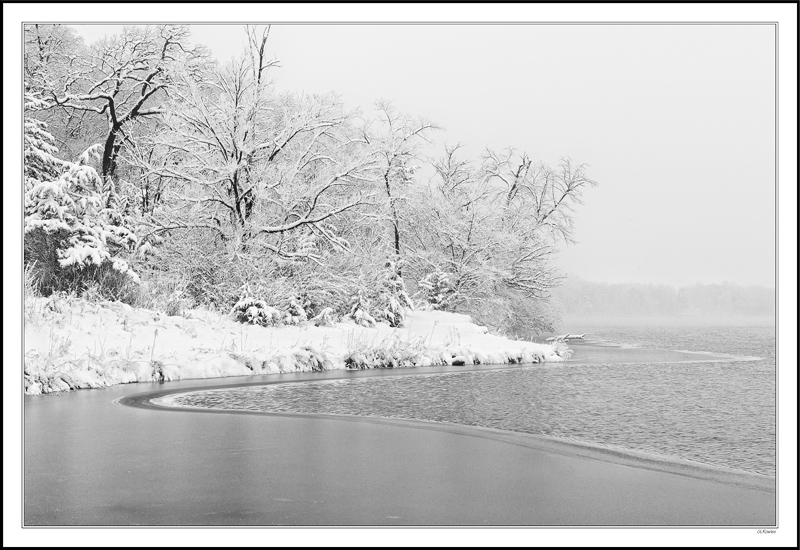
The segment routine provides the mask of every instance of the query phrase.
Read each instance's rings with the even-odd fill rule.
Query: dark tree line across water
[[[757,286],[742,286],[730,283],[714,284],[699,284],[677,288],[665,285],[608,283],[591,282],[571,276],[553,293],[564,315],[579,316],[720,316],[730,315],[741,316],[770,317],[775,315],[775,289]]]

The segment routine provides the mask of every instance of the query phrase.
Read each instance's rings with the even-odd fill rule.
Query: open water
[[[425,368],[414,369],[421,375],[280,384],[192,392],[171,397],[173,405],[255,411],[376,416],[454,423],[545,435],[623,449],[631,449],[775,476],[776,406],[775,326],[581,326],[579,332],[587,332],[585,344],[574,343],[575,356],[568,363],[510,367],[503,370],[425,374]],[[633,348],[725,353],[734,358],[713,362],[701,353],[695,362],[606,362],[593,360],[590,350],[596,345],[612,348]]]

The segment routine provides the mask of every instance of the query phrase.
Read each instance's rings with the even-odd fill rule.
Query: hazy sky
[[[514,146],[535,158],[555,165],[562,156],[588,165],[587,174],[601,185],[586,192],[576,215],[577,245],[564,247],[557,262],[563,270],[593,281],[657,283],[675,285],[728,282],[773,286],[775,273],[775,34],[773,25],[273,25],[268,48],[282,63],[273,73],[278,88],[313,93],[338,92],[346,104],[368,110],[376,98],[390,99],[402,111],[423,115],[444,127],[438,143],[466,142],[465,155],[476,158],[484,147],[500,148]],[[217,58],[227,59],[241,52],[244,34],[241,26],[194,25],[194,40],[208,46]],[[77,27],[88,43],[116,29],[108,26]]]

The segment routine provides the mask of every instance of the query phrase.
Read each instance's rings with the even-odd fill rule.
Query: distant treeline
[[[729,283],[717,284],[700,284],[678,288],[665,285],[633,284],[615,284],[591,282],[570,275],[563,284],[552,292],[560,307],[563,316],[711,316],[726,315],[749,316],[773,316],[775,312],[775,289],[757,286],[741,286]]]

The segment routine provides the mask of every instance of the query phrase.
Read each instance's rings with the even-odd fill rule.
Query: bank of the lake
[[[493,364],[559,362],[570,354],[567,346],[519,341],[491,334],[466,315],[436,311],[408,311],[404,328],[393,328],[383,322],[367,328],[351,322],[337,322],[319,326],[309,321],[290,326],[268,327],[243,324],[222,313],[205,310],[189,310],[178,316],[168,316],[155,311],[134,308],[119,302],[90,302],[84,299],[53,298],[28,298],[24,330],[25,354],[24,371],[25,393],[31,395],[110,386],[124,383],[231,377],[328,370],[417,367],[456,364]]]

